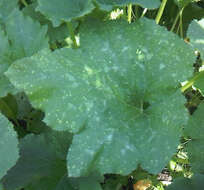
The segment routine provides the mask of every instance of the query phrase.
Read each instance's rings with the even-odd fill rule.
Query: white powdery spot
[[[124,46],[121,51],[124,52],[128,50],[130,48],[126,46]]]
[[[121,151],[120,151],[122,155],[125,155],[126,154],[126,150],[125,149],[121,149]]]
[[[159,67],[160,70],[164,69],[166,66],[164,64],[160,64]]]

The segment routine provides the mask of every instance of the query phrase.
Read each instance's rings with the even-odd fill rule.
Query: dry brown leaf
[[[149,187],[151,186],[151,181],[146,179],[142,180],[140,180],[136,182],[133,186],[134,190],[145,190]]]

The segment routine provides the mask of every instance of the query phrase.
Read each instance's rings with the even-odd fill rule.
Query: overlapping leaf
[[[113,22],[101,23],[97,21],[87,21],[82,27],[80,35],[81,39],[81,48],[76,50],[66,48],[52,52],[45,50],[31,57],[20,60],[10,67],[7,75],[15,86],[25,90],[34,106],[45,111],[45,122],[54,129],[61,130],[68,130],[75,133],[74,140],[68,155],[68,168],[70,176],[78,176],[85,175],[96,170],[100,173],[119,173],[125,175],[135,169],[139,163],[149,172],[158,173],[166,164],[176,149],[179,141],[181,126],[187,121],[187,115],[184,105],[184,99],[177,88],[179,83],[191,76],[192,72],[193,53],[192,49],[175,35],[158,26],[152,21],[145,19],[130,25],[123,22]]]
[[[55,189],[57,185],[61,178],[67,173],[66,168],[66,156],[72,136],[66,132],[63,133],[61,132],[50,131],[43,135],[29,135],[22,139],[20,143],[20,158],[17,163],[7,174],[3,179],[3,184],[7,190],[13,190],[25,187],[27,186],[27,189],[32,189],[37,186],[39,190],[40,189]]]
[[[180,8],[186,7],[189,3],[193,2],[195,0],[174,0],[174,1],[178,6]]]
[[[167,190],[196,190],[203,189],[204,187],[204,175],[198,174],[195,175],[191,178],[193,179],[183,178],[179,178],[174,181],[173,184],[167,187]]]
[[[68,22],[76,18],[81,17],[89,13],[94,9],[94,4],[93,6],[92,0],[67,0],[59,0],[61,1],[55,0],[49,0],[51,1],[43,0],[38,0],[38,5],[37,10],[41,12],[48,18],[51,20],[54,26],[55,27],[59,26],[62,22]]]
[[[187,35],[190,39],[190,43],[194,46],[193,47],[201,52],[201,55],[204,55],[204,19],[203,19],[199,21],[195,20],[192,21],[188,29]]]
[[[8,2],[7,0],[0,0],[0,21],[3,20],[1,21],[5,22],[10,13],[16,8],[18,7],[17,2],[18,4],[18,0],[12,0]]]
[[[55,27],[60,25],[63,22],[69,22],[74,19],[81,17],[87,14],[92,12],[92,11],[95,7],[95,2],[99,7],[100,9],[108,11],[112,10],[115,7],[128,5],[130,3],[134,4],[138,4],[146,8],[158,8],[160,4],[160,0],[119,0],[115,1],[105,0],[95,0],[97,1],[91,0],[74,0],[76,1],[68,0],[60,0],[62,1],[54,0],[49,1],[43,0],[38,0],[38,5],[37,10],[41,12],[43,14],[49,19],[50,19]]]
[[[39,23],[35,22],[31,19],[27,17],[24,17],[22,13],[18,10],[14,9],[9,15],[5,24],[6,30],[7,35],[4,34],[3,29],[0,29],[0,42],[1,40],[0,47],[0,82],[2,87],[1,89],[0,96],[4,96],[9,92],[16,92],[15,90],[8,80],[3,74],[8,68],[11,64],[14,61],[21,58],[26,56],[30,56],[42,49],[48,47],[48,41],[45,36],[47,31],[47,27],[41,27]]]
[[[131,3],[132,4],[137,4],[145,8],[154,9],[154,8],[158,8],[160,4],[160,1],[158,0],[96,0],[96,1],[98,4],[101,10],[102,9],[108,11],[112,10],[114,7],[119,6],[125,6]]]
[[[47,25],[48,27],[48,29],[47,34],[51,43],[58,41],[62,41],[63,40],[69,36],[69,31],[67,26],[66,23],[64,23],[57,27],[53,27],[52,22],[50,20],[46,19],[44,15],[37,11],[35,11],[35,9],[37,6],[37,4],[35,3],[33,4],[31,4],[24,8],[23,11],[24,15],[29,16],[34,20],[35,20],[39,21],[41,25]],[[74,29],[77,25],[77,22],[73,22],[72,21]]]
[[[0,115],[0,156],[1,154],[0,161],[0,179],[4,176],[9,169],[14,166],[19,157],[18,142],[17,135],[15,131],[13,130],[12,126],[6,118],[1,114]]]
[[[187,135],[192,138],[187,147],[188,152],[190,160],[191,166],[192,164],[192,169],[194,172],[201,173],[203,174],[204,172],[204,163],[203,165],[204,157],[204,148],[203,150],[204,144],[204,136],[203,132],[204,128],[204,120],[203,116],[204,108],[204,104],[202,103],[201,103],[198,108],[190,118],[187,126],[185,130],[186,135]]]

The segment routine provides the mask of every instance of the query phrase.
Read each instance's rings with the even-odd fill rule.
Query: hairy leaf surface
[[[103,23],[92,21],[86,22],[82,27],[80,35],[81,41],[81,48],[76,50],[65,48],[52,52],[44,50],[34,56],[20,60],[11,66],[7,74],[14,85],[19,88],[24,89],[34,106],[45,111],[45,122],[54,129],[61,130],[68,130],[76,134],[68,156],[68,168],[70,176],[80,176],[96,170],[102,174],[107,173],[119,173],[125,175],[135,169],[139,163],[147,170],[153,173],[158,173],[166,164],[176,149],[179,141],[181,126],[186,123],[187,115],[184,105],[185,100],[177,88],[180,82],[191,76],[192,72],[193,54],[192,49],[175,35],[158,26],[152,21],[144,19],[130,25],[124,22],[111,22]]]
[[[15,131],[14,131],[10,122],[1,114],[0,115],[0,155],[1,155],[0,160],[0,179],[4,176],[9,169],[15,165],[19,157],[18,142],[17,135]]]

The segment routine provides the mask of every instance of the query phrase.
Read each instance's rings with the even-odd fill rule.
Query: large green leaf
[[[81,17],[89,13],[94,9],[94,4],[93,6],[92,0],[59,0],[61,1],[55,0],[48,0],[50,1],[44,0],[38,0],[38,5],[37,10],[39,11],[43,14],[49,19],[51,20],[54,26],[55,27],[59,26],[62,22],[68,22],[76,18]]]
[[[203,173],[204,173],[204,163],[203,165],[204,157],[204,136],[203,132],[204,128],[204,120],[203,116],[204,110],[204,103],[201,103],[198,108],[190,118],[187,126],[185,129],[185,131],[186,135],[190,136],[192,139],[188,144],[187,148],[191,165],[192,165],[192,170],[196,172]]]
[[[160,1],[158,0],[96,0],[96,1],[100,7],[100,8],[104,10],[109,11],[113,9],[113,7],[118,6],[125,6],[131,3],[133,4],[137,4],[145,8],[154,9],[154,8],[158,8],[160,4]]]
[[[204,54],[204,19],[203,19],[199,21],[195,20],[193,20],[189,26],[188,30],[187,35],[190,39],[190,43],[192,44],[194,48],[200,51],[203,56]]]
[[[3,179],[3,184],[7,190],[13,190],[21,188],[28,186],[31,190],[34,185],[34,187],[38,186],[37,190],[38,189],[50,190],[55,188],[61,178],[67,173],[66,168],[66,157],[67,151],[71,142],[72,137],[69,133],[65,132],[48,131],[47,133],[39,135],[29,135],[24,138],[20,141],[20,158],[17,163],[12,169],[8,171],[7,175]]]
[[[68,168],[70,176],[79,176],[97,170],[101,173],[116,173],[127,174],[136,168],[139,163],[150,172],[157,173],[164,167],[176,149],[179,141],[181,126],[186,123],[187,115],[184,105],[185,100],[177,87],[180,82],[191,76],[194,57],[192,49],[175,35],[149,20],[144,19],[130,25],[125,22],[113,22],[101,23],[97,21],[89,21],[82,25],[80,36],[81,40],[81,48],[76,50],[65,48],[52,52],[45,50],[31,57],[20,60],[11,66],[7,74],[14,85],[18,88],[24,89],[34,107],[41,109],[45,112],[45,122],[54,129],[65,130],[76,133],[71,149],[68,155]]]
[[[15,165],[19,157],[18,145],[18,141],[16,132],[13,130],[12,126],[8,120],[1,114],[0,115],[0,156],[0,179],[4,176],[9,169]]]
[[[197,190],[204,189],[204,175],[197,174],[193,176],[192,179],[184,178],[179,178],[175,180],[172,184],[168,186],[166,190]]]

